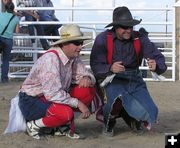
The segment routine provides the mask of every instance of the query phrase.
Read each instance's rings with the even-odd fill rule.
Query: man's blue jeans
[[[43,25],[33,25],[29,24],[28,27],[29,33],[32,37],[33,36],[35,35],[34,28],[35,26],[37,33],[37,35],[42,36],[44,36],[45,35]],[[34,19],[31,15],[24,13],[23,14],[25,17],[26,21],[36,21],[35,18]],[[45,48],[49,47],[48,43],[46,39],[40,39],[41,44],[43,48]],[[30,40],[32,41],[33,44],[35,41],[35,39]]]
[[[51,103],[51,102],[44,103],[46,102],[44,102],[36,96],[33,96],[35,97],[27,95],[26,93],[20,92],[19,95],[19,106],[22,113],[25,119],[28,121],[36,120],[41,118],[45,116],[48,108],[50,107]]]
[[[113,103],[117,97],[121,97],[122,105],[128,114],[132,117],[139,121],[147,121],[148,123],[152,123],[156,121],[158,112],[158,109],[152,99],[148,91],[145,83],[142,78],[141,72],[138,70],[134,70],[132,71],[126,71],[116,75],[116,76],[111,83],[106,86],[105,89],[106,95],[108,100],[103,109],[104,117],[107,120],[111,111]]]
[[[13,40],[11,39],[6,38],[2,37],[0,37],[0,40],[4,43],[5,47],[3,50],[2,54],[2,58],[1,73],[1,81],[3,82],[8,81],[8,75],[9,67],[9,63],[11,56],[11,52],[13,44]]]
[[[55,36],[59,36],[60,35],[58,29],[63,25],[61,24],[51,24],[47,25],[41,25],[43,26],[45,31],[44,30],[45,34],[46,35],[51,36],[49,35]],[[52,16],[41,14],[43,13],[39,13],[40,19],[40,21],[58,21],[56,22],[60,21],[53,15]],[[58,40],[57,39],[53,39],[54,42]]]

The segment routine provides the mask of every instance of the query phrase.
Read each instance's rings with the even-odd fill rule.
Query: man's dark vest
[[[107,54],[108,52],[107,57],[108,64],[112,64],[113,47],[113,43],[112,32],[110,31],[108,31],[107,38],[107,51],[108,49]],[[142,64],[141,63],[140,55],[141,49],[141,45],[139,37],[139,32],[135,31],[133,31],[133,32],[135,36],[135,38],[133,40],[133,44],[135,49],[137,60],[138,65]]]

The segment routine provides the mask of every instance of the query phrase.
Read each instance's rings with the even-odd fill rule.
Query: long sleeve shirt
[[[55,10],[38,10],[38,14],[41,16],[42,14],[44,18],[45,17],[50,18],[47,20],[53,20],[53,18],[57,18],[55,16]],[[50,0],[36,0],[35,3],[36,7],[54,7],[52,1]]]
[[[110,70],[111,64],[108,64],[107,59],[107,36],[108,30],[106,30],[98,35],[96,38],[91,52],[90,61],[91,68],[94,74],[97,79],[101,79],[113,73]],[[134,38],[133,33],[130,40],[126,40],[122,41],[118,39],[115,33],[116,32],[112,32],[113,44],[113,50],[112,63],[116,62],[117,61],[122,61],[122,62],[125,67],[125,69],[136,69],[139,67],[136,54],[135,49],[133,45],[133,40]],[[141,58],[144,57],[144,58],[155,59],[157,65],[156,68],[155,72],[157,72],[157,74],[161,74],[166,71],[167,67],[165,63],[165,58],[162,54],[152,42],[150,41],[146,32],[139,32],[139,37],[141,45]]]
[[[17,6],[18,7],[35,7],[35,4],[33,0],[16,0]]]
[[[37,61],[32,68],[29,74],[24,82],[20,91],[24,92],[28,95],[33,96],[44,95],[47,100],[50,101],[63,104],[67,104],[68,105],[76,108],[78,103],[78,102],[77,98],[72,98],[68,92],[70,87],[72,83],[77,84],[78,84],[80,79],[84,76],[89,76],[94,84],[95,84],[95,79],[91,72],[87,69],[86,70],[85,66],[80,59],[81,58],[68,59],[67,57],[59,47],[53,47],[50,49],[56,50],[58,53],[59,57],[54,53],[50,52],[46,53],[37,60]]]

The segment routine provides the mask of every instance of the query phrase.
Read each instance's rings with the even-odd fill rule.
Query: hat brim
[[[63,39],[63,38],[59,40],[52,43],[51,46],[57,45],[60,44],[71,41],[82,40],[89,40],[93,38],[89,36],[84,36],[82,37],[72,37],[67,39]]]
[[[104,27],[107,28],[108,27],[121,25],[124,26],[131,26],[129,27],[133,26],[132,27],[138,24],[142,21],[142,19],[138,20],[132,19],[134,20],[131,20],[127,21],[129,20],[125,21],[126,20],[123,21],[113,22],[109,24],[106,26]]]

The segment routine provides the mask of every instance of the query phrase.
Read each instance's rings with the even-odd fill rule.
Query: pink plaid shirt
[[[56,50],[58,53],[59,57],[54,53],[50,52],[45,54],[38,59],[32,68],[29,74],[26,79],[22,85],[21,92],[25,92],[27,95],[34,96],[41,95],[43,94],[47,100],[58,103],[65,104],[69,105],[73,107],[77,107],[78,101],[77,99],[70,96],[68,92],[71,84],[78,84],[80,79],[84,76],[90,76],[93,83],[94,85],[95,83],[95,79],[91,72],[87,69],[80,59],[81,58],[68,59],[67,57],[59,47],[53,47],[49,50]]]

